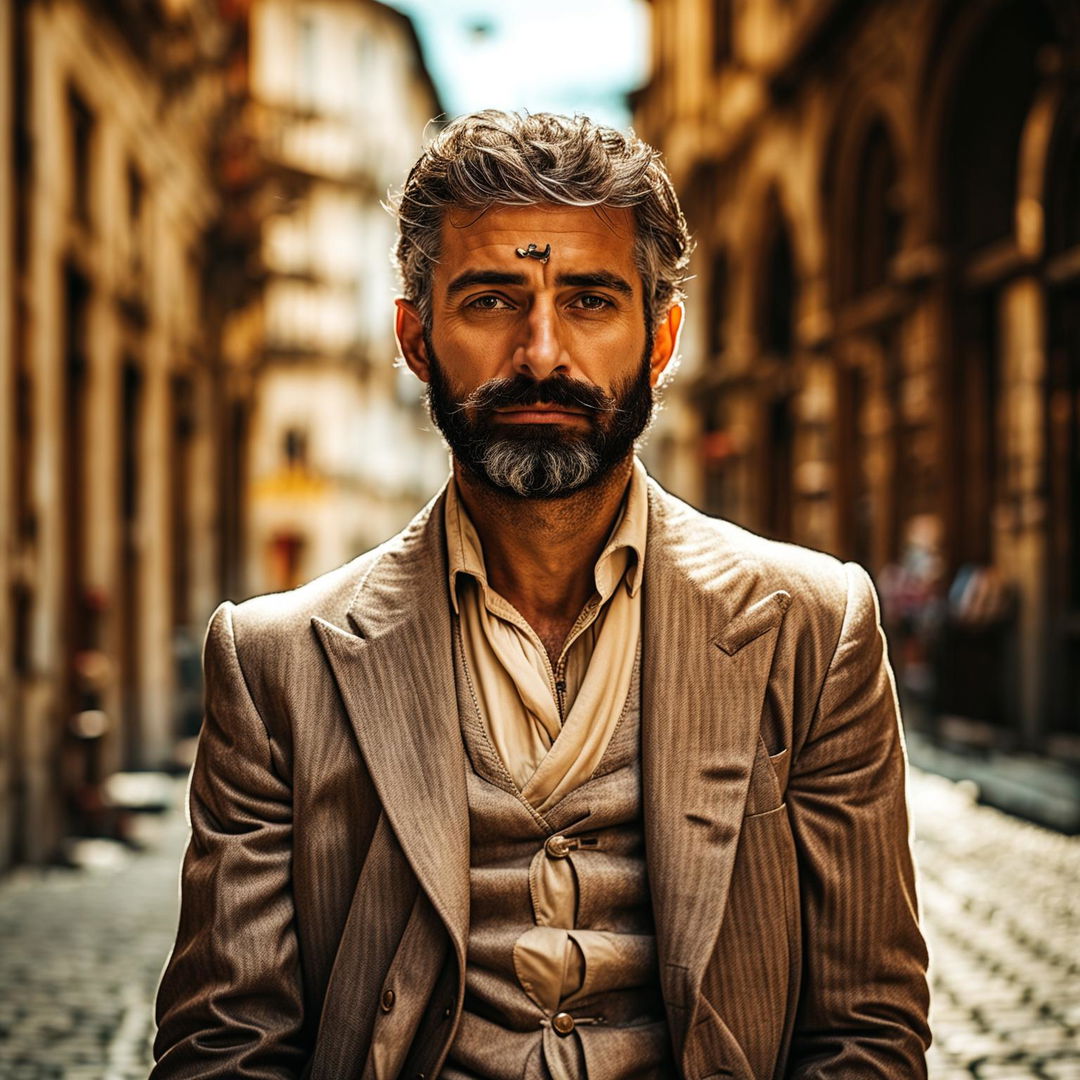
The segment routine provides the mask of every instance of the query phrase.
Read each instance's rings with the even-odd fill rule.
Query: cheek
[[[632,332],[604,329],[604,331],[580,337],[568,345],[568,351],[575,365],[590,381],[610,387],[637,375],[647,360],[645,335],[642,331]]]
[[[633,352],[639,356],[645,347],[646,333],[643,321],[634,314],[625,311],[614,318],[576,321],[568,320],[564,323],[564,339],[584,348],[604,348],[613,357]]]
[[[463,372],[485,370],[504,361],[508,361],[517,343],[517,337],[509,324],[478,326],[471,323],[451,321],[445,327],[443,333],[435,337],[434,343],[438,357]]]

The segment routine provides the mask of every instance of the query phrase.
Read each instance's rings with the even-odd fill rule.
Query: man
[[[872,585],[862,569],[701,516],[650,481],[634,454],[660,377],[675,355],[690,237],[666,172],[650,147],[583,119],[482,113],[457,120],[438,135],[412,170],[400,198],[398,337],[404,361],[428,387],[431,410],[454,455],[448,485],[399,537],[295,592],[219,608],[206,643],[207,709],[190,790],[191,842],[184,862],[179,938],[159,988],[155,1077],[372,1078],[891,1077],[925,1077],[927,993],[904,796],[905,758]]]

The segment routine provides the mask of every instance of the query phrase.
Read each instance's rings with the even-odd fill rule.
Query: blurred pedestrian
[[[899,560],[884,567],[879,576],[879,582],[883,625],[887,631],[897,669],[897,680],[905,705],[918,711],[925,726],[932,726],[936,703],[938,659],[946,613],[946,592],[945,563],[942,547],[943,528],[940,518],[934,514],[916,514],[905,523],[903,545]]]

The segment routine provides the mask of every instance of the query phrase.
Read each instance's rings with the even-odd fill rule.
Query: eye
[[[466,307],[474,310],[483,311],[494,311],[511,308],[509,304],[499,296],[491,294],[487,294],[475,298],[467,302]]]
[[[599,294],[584,294],[576,298],[573,306],[577,306],[584,310],[591,311],[599,311],[614,306],[611,300],[604,296]]]

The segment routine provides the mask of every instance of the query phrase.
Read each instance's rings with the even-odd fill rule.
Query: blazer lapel
[[[722,535],[693,521],[688,509],[651,484],[649,529],[644,581],[642,757],[646,847],[661,967],[661,981],[677,1052],[681,1054],[697,1016],[699,989],[723,918],[759,735],[760,717],[779,624],[791,598],[785,591],[762,594],[757,574],[734,554],[725,560]]]
[[[414,873],[451,935],[462,972],[469,915],[469,839],[465,757],[456,707],[441,495],[402,535],[391,542],[357,590],[348,614],[356,633],[317,618],[313,620],[383,809]]]

